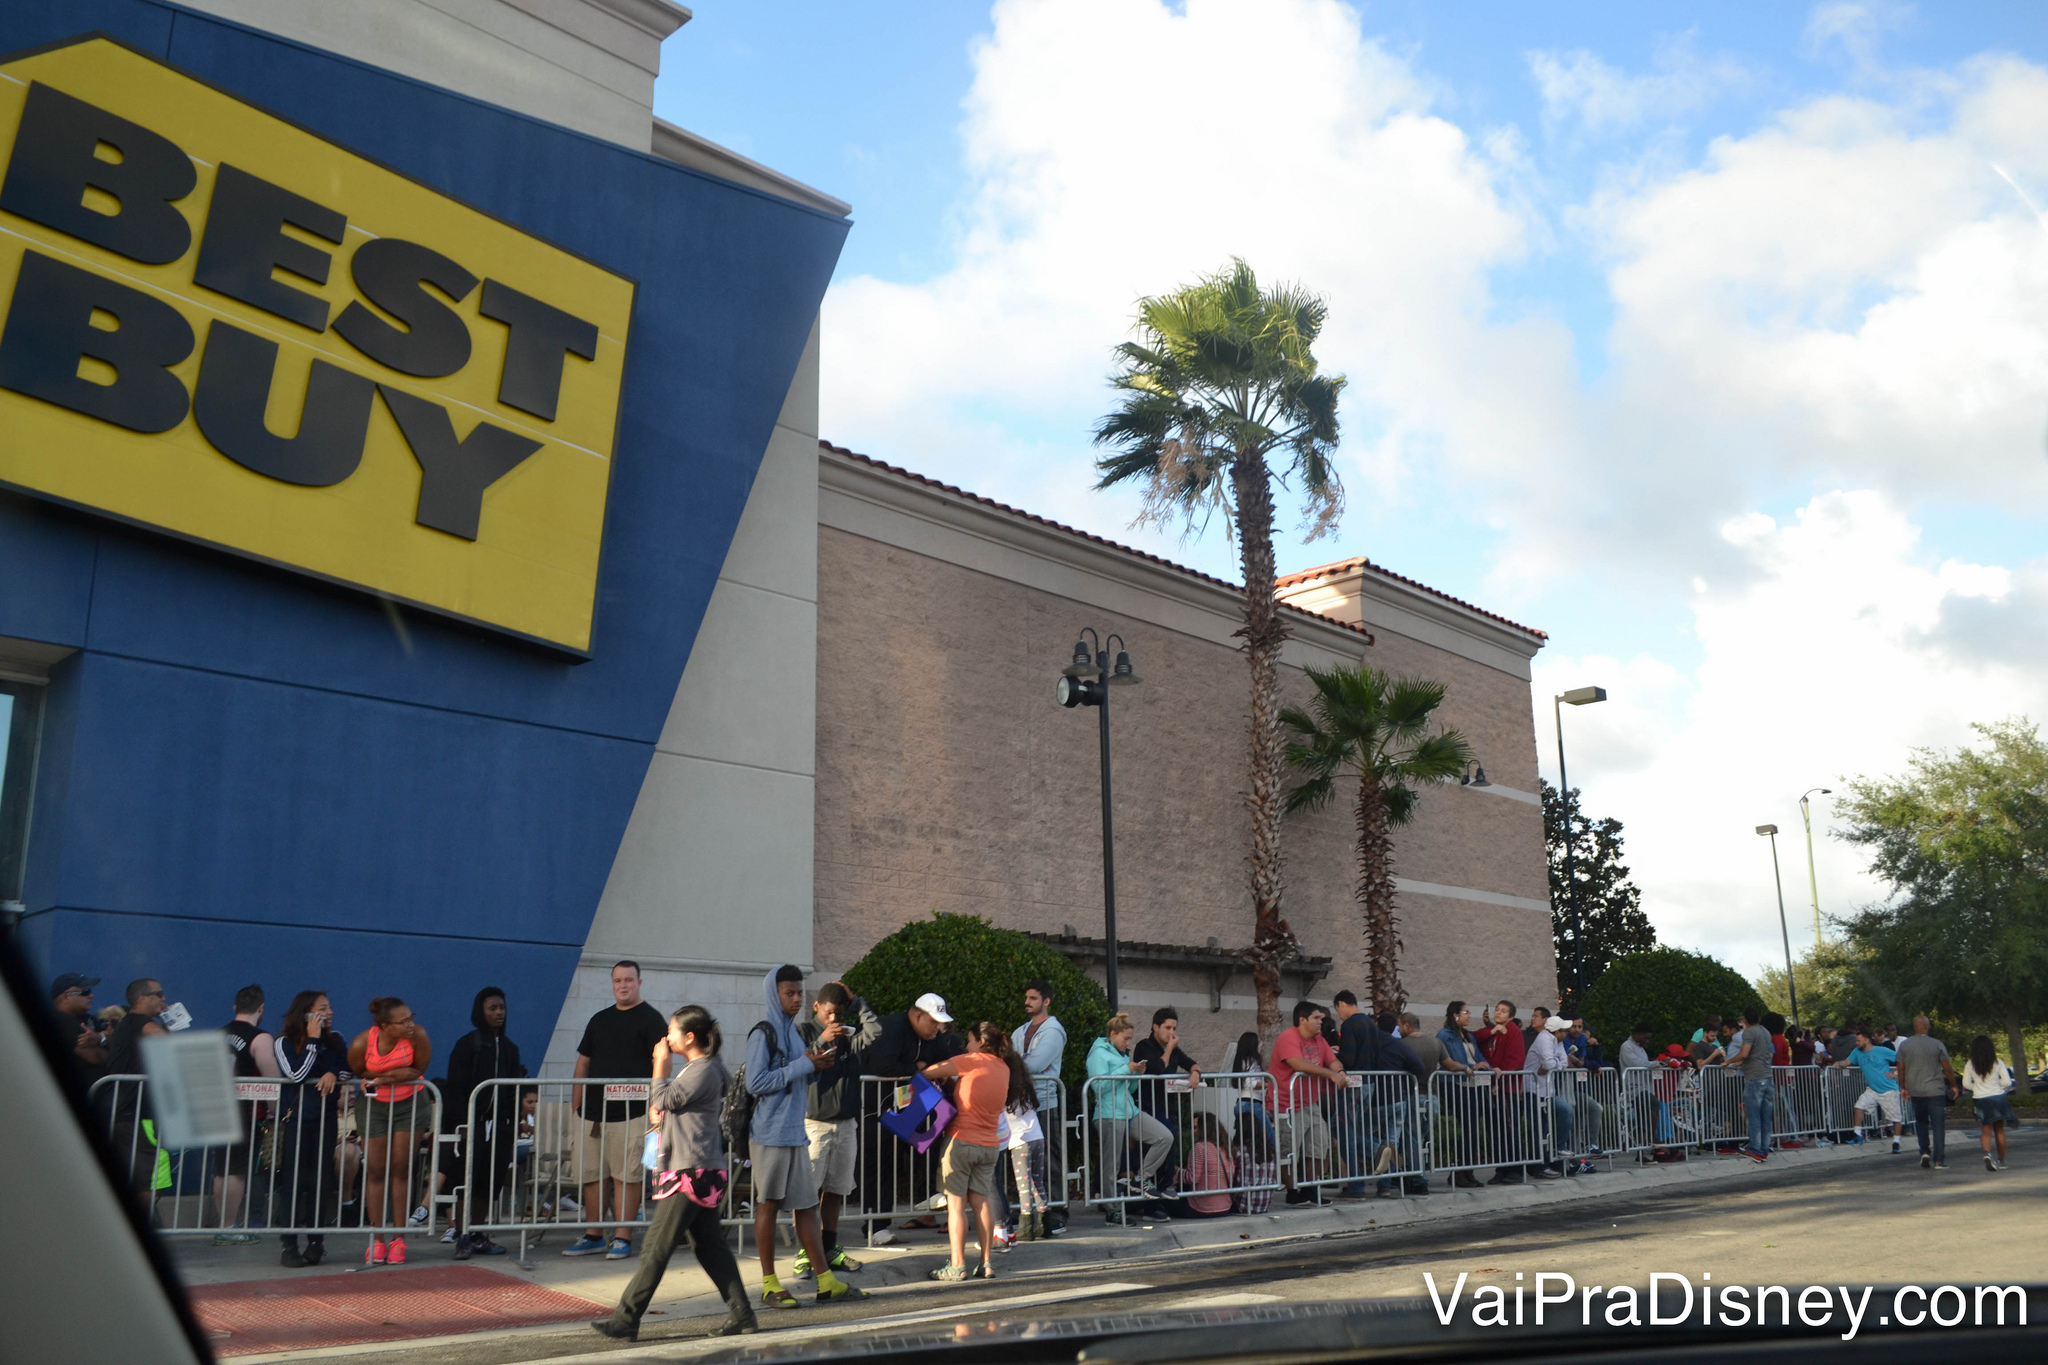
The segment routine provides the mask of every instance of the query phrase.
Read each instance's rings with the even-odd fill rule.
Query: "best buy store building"
[[[771,680],[814,670],[815,584],[775,577],[815,553],[816,313],[846,230],[845,206],[650,116],[660,41],[689,15],[666,0],[220,0],[199,10],[141,0],[7,0],[0,10],[0,736],[0,893],[42,966],[103,976],[102,1004],[131,976],[157,976],[207,1024],[224,1021],[235,987],[261,981],[277,1010],[299,988],[327,989],[346,1025],[374,994],[404,995],[452,1042],[477,985],[511,992],[515,1033],[537,1068],[578,973],[612,952],[743,973],[765,956],[809,957],[810,793],[799,754],[781,770],[720,752],[730,737],[792,714]],[[729,648],[691,659],[703,628],[746,641],[748,674],[718,675]],[[629,823],[661,835],[637,862]]]

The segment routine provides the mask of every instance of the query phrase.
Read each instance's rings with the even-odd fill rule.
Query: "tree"
[[[1893,900],[1852,915],[1845,925],[1851,943],[1869,954],[1879,982],[1920,1011],[2003,1027],[2011,1053],[2023,1057],[2025,1025],[2048,1014],[2048,749],[2033,724],[2022,717],[1973,727],[1988,743],[1981,749],[1915,750],[1904,776],[1851,781],[1842,811],[1849,823],[1841,837],[1871,850],[1871,871],[1893,887]]]
[[[1308,540],[1334,529],[1344,496],[1332,459],[1338,435],[1337,405],[1345,380],[1319,373],[1312,349],[1327,316],[1323,300],[1292,285],[1262,290],[1250,266],[1236,259],[1230,267],[1167,295],[1145,298],[1138,303],[1137,340],[1120,345],[1112,386],[1122,395],[1121,406],[1098,422],[1093,439],[1114,451],[1098,460],[1098,489],[1138,480],[1147,488],[1141,522],[1181,520],[1192,534],[1219,512],[1239,545],[1244,585],[1242,639],[1250,676],[1246,805],[1248,817],[1247,877],[1254,920],[1253,942],[1246,954],[1257,992],[1257,1027],[1268,1041],[1279,1031],[1280,967],[1301,951],[1282,914],[1283,880],[1280,825],[1284,801],[1277,670],[1286,632],[1275,595],[1273,456],[1285,459],[1280,480],[1297,479],[1310,517]]]
[[[940,914],[929,920],[913,921],[877,943],[845,976],[845,982],[880,1015],[906,1009],[922,994],[933,991],[945,999],[959,1031],[985,1019],[1010,1032],[1024,1021],[1023,994],[1029,982],[1044,977],[1053,989],[1054,1011],[1068,1034],[1061,1074],[1070,1095],[1078,1097],[1086,1078],[1085,1055],[1110,1014],[1104,989],[1054,948],[1023,933],[994,926],[979,916]]]
[[[1305,670],[1317,692],[1308,709],[1283,708],[1279,719],[1296,737],[1285,749],[1286,761],[1308,776],[1285,799],[1287,813],[1321,808],[1334,796],[1338,775],[1349,772],[1359,779],[1355,811],[1358,869],[1355,891],[1361,910],[1368,987],[1374,1014],[1400,1010],[1406,1001],[1399,973],[1400,940],[1395,912],[1391,829],[1411,822],[1422,785],[1436,785],[1460,774],[1472,760],[1470,746],[1457,730],[1432,729],[1432,716],[1447,694],[1444,683],[1395,676],[1363,666]]]
[[[1567,978],[1567,964],[1574,962],[1572,903],[1565,870],[1567,838],[1571,840],[1579,910],[1585,936],[1583,961],[1588,990],[1612,962],[1626,955],[1656,948],[1656,932],[1640,908],[1640,890],[1629,878],[1629,869],[1622,861],[1622,822],[1610,816],[1594,823],[1580,810],[1580,791],[1575,787],[1562,797],[1546,780],[1540,782],[1561,1009],[1567,1016],[1577,1013],[1579,1002]]]
[[[1584,1014],[1592,1032],[1614,1050],[1639,1022],[1651,1024],[1653,1050],[1675,1042],[1686,1042],[1710,1012],[1732,1020],[1750,1006],[1762,1007],[1757,991],[1745,978],[1712,957],[1675,948],[1660,948],[1628,955],[1611,964],[1585,995]]]
[[[1884,982],[1869,951],[1855,943],[1838,939],[1813,947],[1794,962],[1795,981],[1803,1015],[1813,1025],[1905,1023],[1914,1011]],[[1767,1007],[1790,1015],[1790,999],[1782,966],[1764,966],[1754,983]]]

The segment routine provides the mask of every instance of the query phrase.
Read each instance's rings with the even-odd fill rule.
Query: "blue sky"
[[[2037,667],[2005,643],[2048,625],[2048,231],[2012,187],[2048,205],[2048,9],[2038,4],[1365,4],[1288,0],[734,4],[707,0],[665,48],[656,112],[853,203],[855,227],[825,312],[827,438],[1236,579],[1227,543],[1130,529],[1136,494],[1091,494],[1088,434],[1132,302],[1242,253],[1265,275],[1300,279],[1330,298],[1325,362],[1351,375],[1343,460],[1351,507],[1336,541],[1279,546],[1283,571],[1356,553],[1550,632],[1537,688],[1605,680],[1617,704],[1573,718],[1573,778],[1627,823],[1652,912],[1673,939],[1718,948],[1747,971],[1765,936],[1727,930],[1727,907],[1755,896],[1757,852],[1735,837],[1766,818],[1792,828],[1800,789],[1896,767],[1912,744],[1963,742],[1968,720],[2046,708]],[[1846,850],[1823,848],[1823,882],[1839,909],[1876,894]],[[1726,756],[1755,747],[1772,755],[1740,772]]]

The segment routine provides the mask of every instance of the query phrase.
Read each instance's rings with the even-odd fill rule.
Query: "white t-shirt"
[[[1010,1108],[1006,1110],[999,1121],[998,1147],[1009,1149],[1023,1148],[1032,1142],[1044,1140],[1043,1131],[1035,1109]]]
[[[2006,1094],[2014,1088],[2013,1074],[2009,1066],[2001,1060],[1995,1060],[1991,1073],[1987,1076],[1978,1074],[1973,1065],[1966,1065],[1962,1073],[1962,1083],[1973,1099],[1988,1099]]]

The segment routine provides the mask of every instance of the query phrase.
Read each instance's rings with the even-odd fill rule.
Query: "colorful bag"
[[[930,1081],[920,1075],[912,1077],[908,1104],[878,1116],[880,1125],[920,1154],[926,1153],[943,1133],[955,1114],[955,1108]]]

